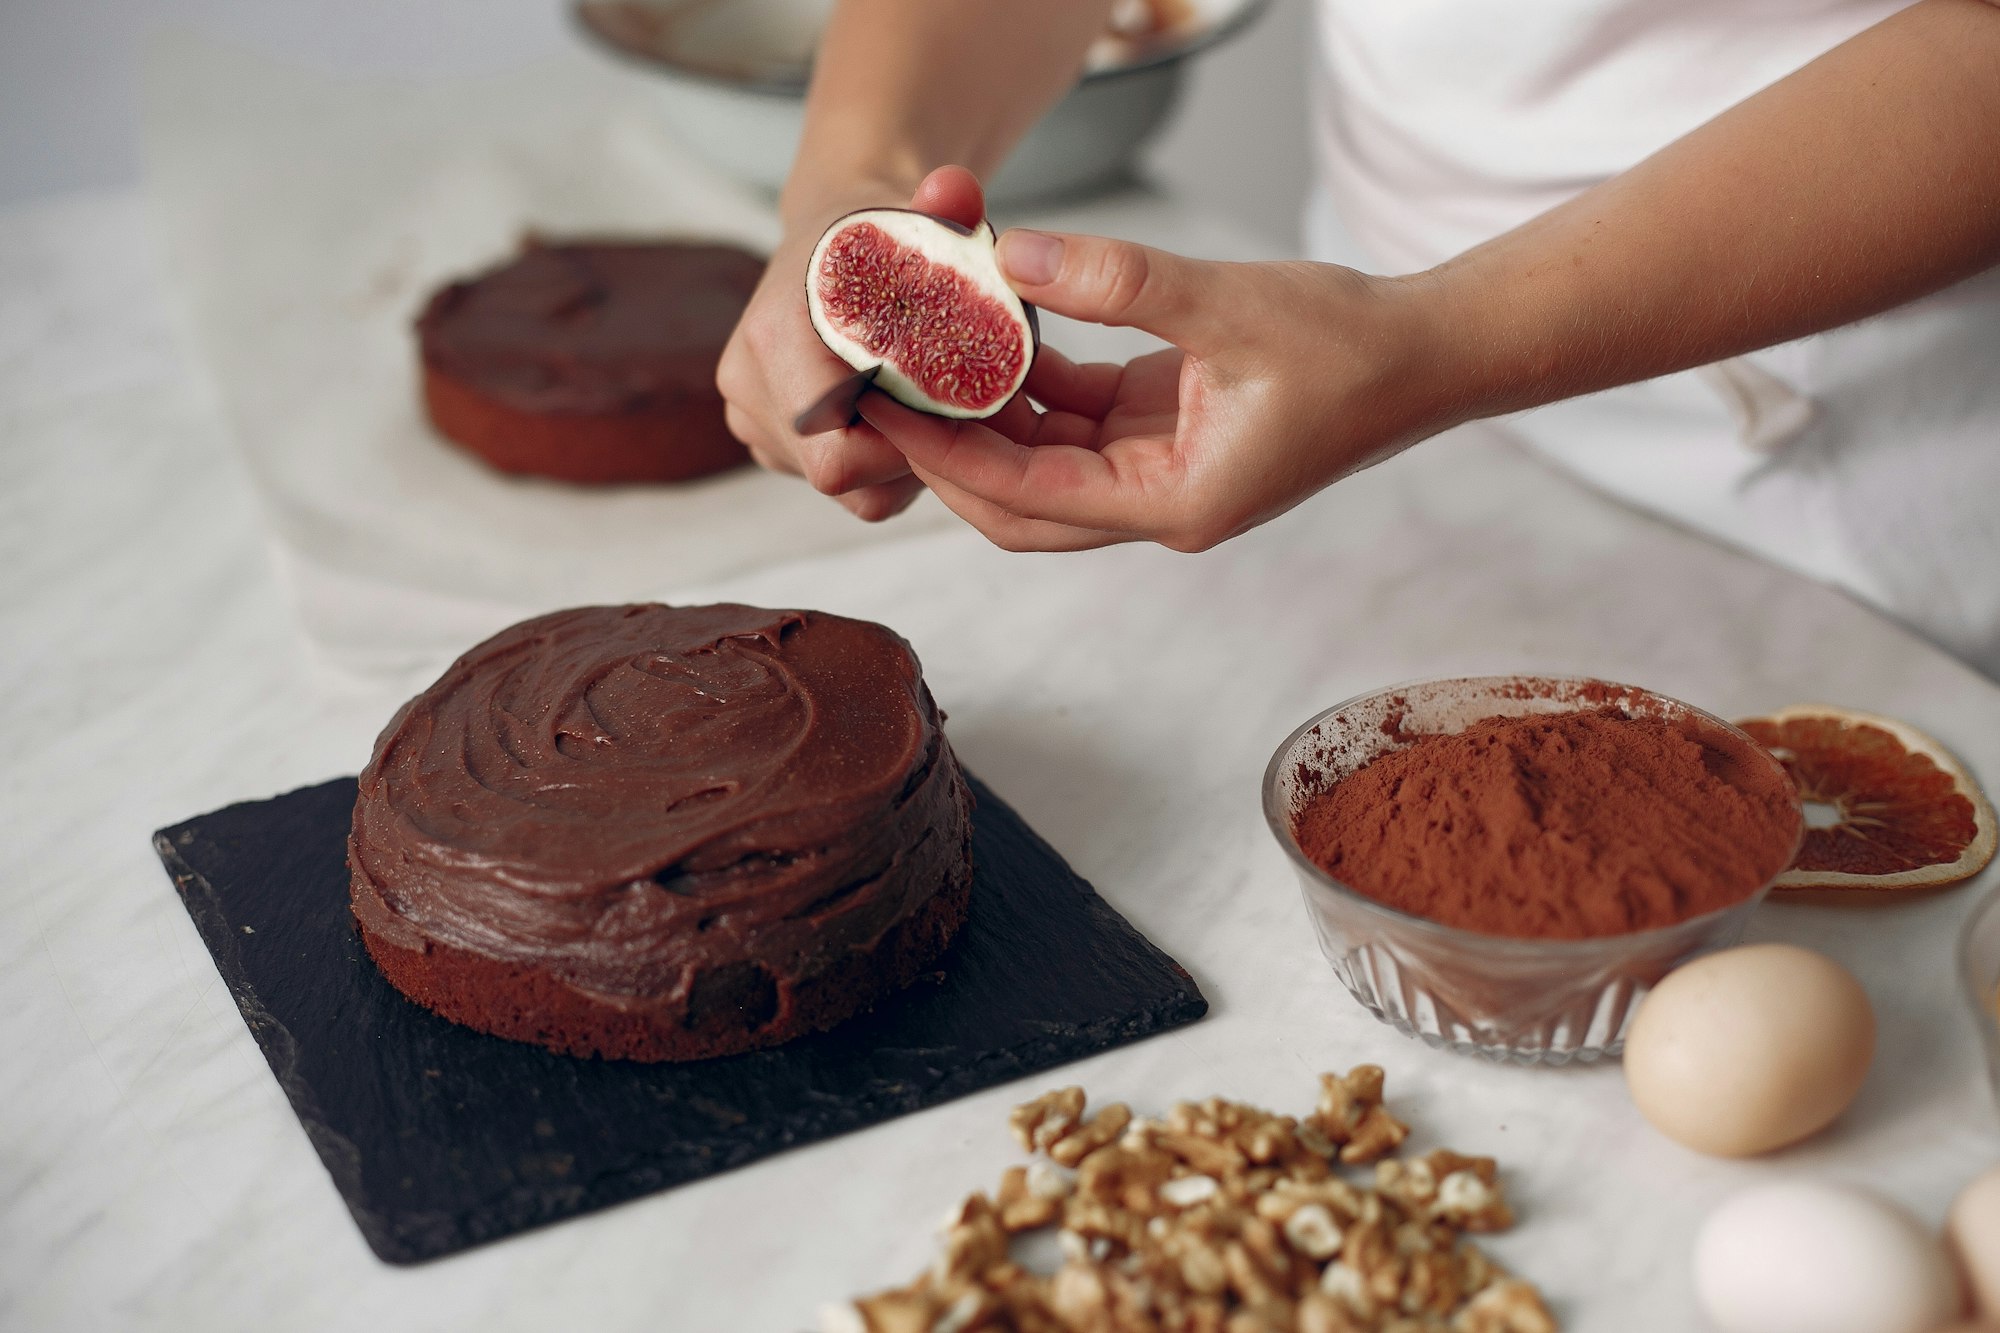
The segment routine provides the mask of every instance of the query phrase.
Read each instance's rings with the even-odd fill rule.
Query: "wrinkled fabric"
[[[1536,452],[1611,495],[1853,593],[2000,679],[2000,296],[2000,277],[1990,273],[1875,319],[1702,369],[1543,408],[1504,423]],[[1429,267],[1520,223],[1634,163],[1904,6],[1901,0],[1544,0],[1530,7],[1475,0],[1320,0],[1320,69],[1314,118],[1320,184],[1306,226],[1311,255],[1397,273]]]

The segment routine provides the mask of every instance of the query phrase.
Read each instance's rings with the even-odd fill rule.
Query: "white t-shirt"
[[[1711,367],[1544,408],[1504,423],[1543,455],[1613,494],[1860,595],[2000,678],[2000,269],[1876,319]],[[1510,228],[1619,171],[1903,7],[1901,0],[1319,0],[1321,66],[1314,124],[1321,183],[1307,227],[1313,256],[1397,273],[1425,268]]]

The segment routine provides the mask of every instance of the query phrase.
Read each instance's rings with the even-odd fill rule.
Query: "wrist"
[[[779,215],[787,231],[812,227],[816,232],[837,216],[862,208],[907,206],[928,171],[915,154],[884,151],[865,157],[846,155],[836,157],[813,150],[810,140],[803,144],[779,198]]]
[[[859,179],[794,191],[789,185],[779,201],[780,221],[786,238],[805,235],[815,237],[838,216],[865,208],[907,206],[912,190],[901,190],[884,181],[865,181]]]
[[[1438,393],[1449,401],[1450,425],[1537,408],[1580,390],[1565,384],[1576,368],[1576,358],[1559,350],[1575,341],[1564,329],[1563,311],[1569,306],[1568,294],[1558,288],[1561,278],[1545,264],[1526,263],[1496,241],[1397,282],[1407,284],[1432,353],[1430,359]]]
[[[1509,401],[1511,380],[1494,354],[1489,323],[1479,299],[1451,276],[1431,270],[1397,277],[1367,279],[1374,290],[1377,316],[1373,322],[1370,398],[1379,413],[1371,432],[1393,451],[1468,422],[1515,410]]]

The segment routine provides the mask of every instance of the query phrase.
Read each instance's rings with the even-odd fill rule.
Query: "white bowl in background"
[[[2000,1105],[2000,884],[1996,884],[1972,909],[1963,928],[1959,950],[1959,967],[1965,998],[1971,1010],[1987,1060],[1988,1079],[1996,1101]]]
[[[702,159],[736,179],[775,192],[784,182],[797,147],[811,55],[833,0],[577,0],[572,9],[581,29],[599,45],[652,71],[666,119],[679,139]],[[1119,49],[1101,42],[1077,87],[1048,113],[986,184],[989,199],[1005,203],[1077,193],[1112,182],[1127,169],[1139,147],[1161,126],[1176,97],[1186,59],[1238,32],[1266,8],[1270,0],[1186,0],[1191,19],[1152,41]]]

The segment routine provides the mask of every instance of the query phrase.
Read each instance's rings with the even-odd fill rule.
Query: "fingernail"
[[[1060,237],[1032,230],[1014,229],[1004,234],[999,243],[999,258],[1004,274],[1016,282],[1038,286],[1053,282],[1060,272],[1064,247]]]

